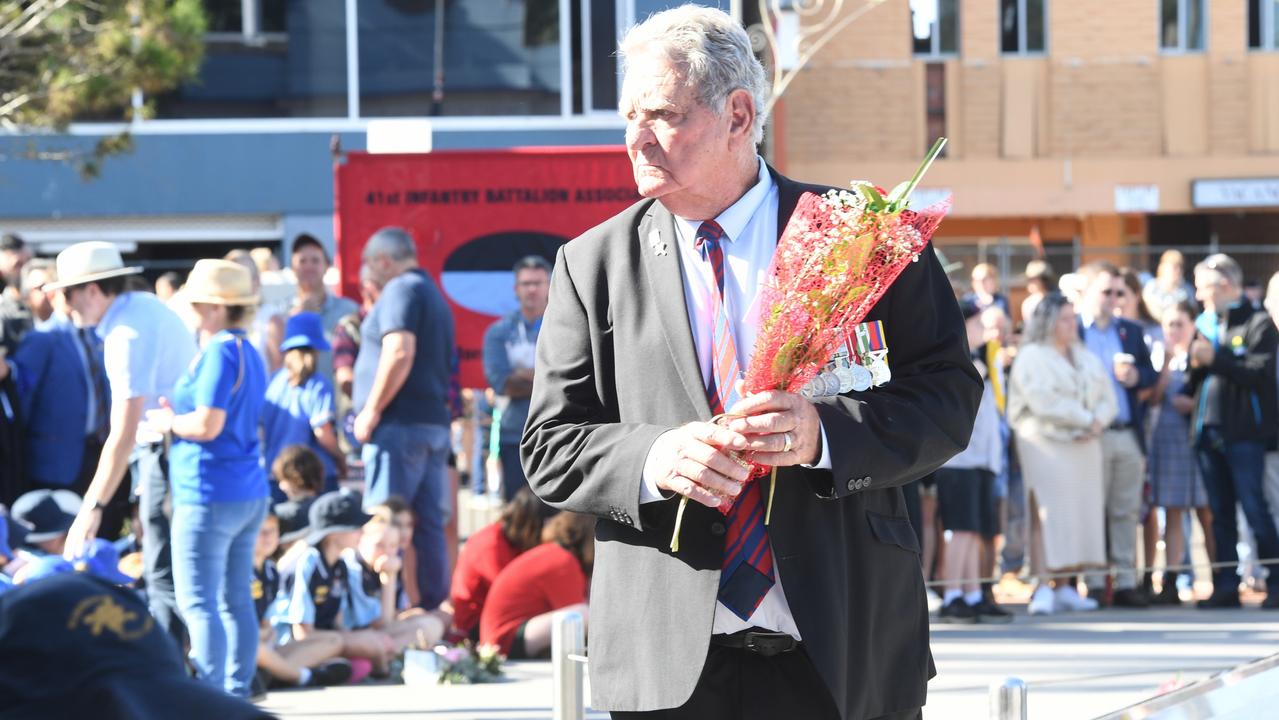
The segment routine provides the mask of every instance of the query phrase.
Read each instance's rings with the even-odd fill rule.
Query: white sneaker
[[[1057,608],[1068,611],[1093,611],[1099,608],[1098,602],[1094,599],[1081,597],[1078,593],[1076,588],[1071,586],[1058,586],[1054,592],[1055,600]]]
[[[1028,611],[1030,615],[1047,615],[1052,614],[1057,610],[1056,603],[1056,599],[1053,590],[1046,585],[1042,585],[1035,590],[1028,605]]]

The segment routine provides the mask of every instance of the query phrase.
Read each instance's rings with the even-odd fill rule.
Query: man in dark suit
[[[758,328],[757,293],[782,230],[802,193],[827,190],[782,178],[757,156],[767,84],[744,31],[719,10],[687,6],[655,15],[631,31],[620,47],[627,69],[621,104],[641,202],[564,246],[559,253],[538,347],[533,397],[521,449],[530,484],[541,498],[555,507],[599,516],[591,605],[590,660],[593,705],[623,717],[702,718],[913,718],[919,716],[933,671],[918,547],[899,488],[936,468],[968,443],[982,387],[967,353],[964,328],[953,293],[931,249],[907,269],[868,317],[884,322],[893,380],[877,390],[813,400],[778,391],[732,399],[732,366],[746,367]],[[750,484],[730,452],[750,452],[758,462],[779,468],[770,524],[762,522],[767,481]],[[689,498],[676,553],[669,550],[679,494]],[[708,421],[725,409],[735,418],[723,425]],[[727,517],[717,508],[727,497],[734,499]]]
[[[1144,478],[1144,406],[1138,398],[1138,391],[1152,387],[1158,379],[1140,325],[1115,315],[1116,300],[1126,289],[1119,270],[1109,262],[1099,261],[1083,265],[1077,272],[1085,283],[1079,309],[1080,338],[1111,375],[1118,407],[1116,418],[1102,435],[1104,485],[1106,502],[1108,559],[1117,569],[1111,602],[1118,607],[1146,608],[1150,597],[1138,586],[1136,543]],[[1099,577],[1094,585],[1100,587],[1102,583]]]

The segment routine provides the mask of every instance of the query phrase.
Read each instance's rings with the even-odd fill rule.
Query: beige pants
[[[1108,561],[1116,570],[1115,590],[1137,588],[1137,541],[1138,521],[1141,505],[1145,461],[1133,429],[1105,431],[1101,439],[1103,458],[1103,479],[1105,498]],[[1101,587],[1101,579],[1089,576],[1089,586]]]

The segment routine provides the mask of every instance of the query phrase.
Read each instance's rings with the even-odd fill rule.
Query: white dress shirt
[[[759,289],[764,283],[777,243],[778,187],[760,158],[758,181],[736,202],[715,219],[724,232],[725,278],[725,302],[743,373],[753,352],[762,310],[758,307]],[[704,219],[677,218],[675,223],[678,236],[677,248],[683,271],[686,305],[703,379],[711,378],[713,339],[712,316],[717,289],[711,266],[694,246],[697,231]],[[775,583],[749,620],[743,621],[721,603],[717,603],[712,633],[727,634],[755,627],[787,633],[800,640],[800,635],[785,597],[778,563],[774,557]],[[654,469],[646,461],[640,497],[641,503],[663,500]],[[825,432],[822,427],[822,453],[818,463],[809,467],[830,470],[831,464]]]

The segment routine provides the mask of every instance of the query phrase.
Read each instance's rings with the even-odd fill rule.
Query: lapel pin
[[[668,254],[668,247],[665,241],[663,240],[659,229],[654,229],[650,232],[649,239],[649,243],[656,256],[664,256]]]

